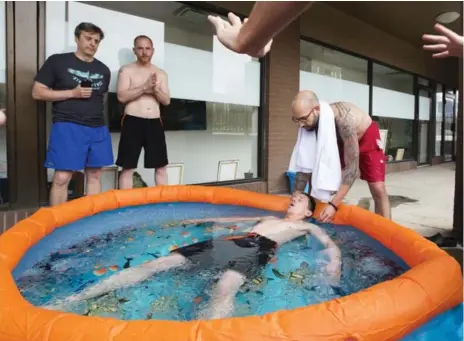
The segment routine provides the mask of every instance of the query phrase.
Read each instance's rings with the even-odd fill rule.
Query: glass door
[[[453,127],[454,136],[453,147],[454,145],[453,154],[453,159],[455,162],[457,143],[457,135],[458,133],[457,128],[457,124],[458,120],[457,119],[459,107],[459,91],[456,91],[455,104],[455,117]]]
[[[443,139],[442,135],[444,130],[443,124],[444,104],[444,99],[443,88],[441,84],[437,84],[436,89],[435,96],[436,100],[435,117],[436,121],[435,128],[435,144],[434,149],[435,151],[434,156],[438,157],[443,155]]]
[[[419,88],[419,106],[418,110],[419,114],[419,120],[417,141],[418,149],[418,154],[417,159],[419,164],[425,164],[431,162],[431,157],[430,153],[431,149],[429,146],[430,137],[429,139],[430,129],[430,120],[432,105],[432,94],[430,90],[425,88]]]
[[[445,95],[445,104],[444,127],[444,161],[451,161],[453,157],[454,149],[454,135],[453,130],[454,132],[455,108],[455,100],[456,98],[454,92],[448,90]]]

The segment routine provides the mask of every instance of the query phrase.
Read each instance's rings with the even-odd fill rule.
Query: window
[[[431,94],[428,89],[429,84],[428,80],[418,77],[418,87],[424,87],[419,89],[419,100],[418,104],[419,106],[418,110],[419,114],[419,129],[418,142],[419,150],[418,160],[420,164],[423,164],[429,162],[429,142],[428,144],[430,114],[431,112],[432,99]]]
[[[452,160],[453,152],[454,151],[453,146],[454,141],[453,136],[454,125],[455,117],[455,101],[456,97],[454,91],[447,91],[445,94],[445,101],[444,124],[444,158],[446,162]]]
[[[387,136],[385,155],[387,155],[389,162],[394,161],[400,161],[412,158],[412,144],[414,113],[413,76],[409,74],[387,67],[374,63],[373,66],[373,110],[372,114],[374,120],[378,123],[381,130],[386,130]]]
[[[369,90],[367,73],[368,65],[367,60],[360,58],[328,48],[306,41],[300,39],[300,90],[310,90],[315,92],[320,100],[328,102],[346,101],[356,105],[365,111],[369,113]]]
[[[454,148],[453,155],[456,156],[457,148],[457,143],[458,125],[458,120],[459,102],[459,92],[457,89],[456,93],[455,108],[455,112],[454,131]]]
[[[443,121],[444,104],[443,99],[443,90],[441,84],[437,84],[436,95],[436,119],[435,142],[435,156],[439,156],[442,155],[442,143]]]
[[[0,1],[0,72],[0,110],[8,115],[6,109],[7,105],[6,96],[6,79],[7,75],[6,60],[6,8],[5,10],[6,2],[4,1]],[[9,192],[7,168],[7,129],[6,125],[0,126],[0,205],[9,202]]]
[[[212,26],[207,20],[207,14],[183,4],[174,2],[99,2],[98,6],[76,2],[47,2],[47,34],[46,45],[47,55],[75,50],[73,31],[75,26],[82,21],[91,22],[102,28],[105,34],[96,56],[111,69],[112,75],[107,113],[107,119],[112,137],[114,154],[116,159],[120,133],[120,122],[124,108],[117,100],[115,92],[119,67],[136,60],[132,51],[133,39],[140,34],[145,34],[153,40],[155,48],[152,63],[164,69],[168,73],[171,96],[171,105],[160,108],[166,133],[169,160],[168,173],[170,184],[191,184],[254,178],[258,177],[258,118],[260,109],[261,83],[261,68],[259,60],[234,53],[222,46],[213,34]],[[154,185],[154,170],[144,169],[144,155],[141,151],[137,172],[148,186]],[[69,18],[65,22],[65,11]]]

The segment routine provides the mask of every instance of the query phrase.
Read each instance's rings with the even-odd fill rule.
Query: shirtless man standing
[[[196,264],[203,267],[213,267],[223,271],[219,280],[212,291],[211,299],[206,307],[199,314],[199,318],[211,319],[228,317],[233,312],[235,296],[247,279],[252,280],[261,274],[262,269],[273,256],[280,245],[308,234],[312,235],[318,239],[324,247],[329,260],[325,268],[329,285],[339,287],[341,271],[341,252],[332,239],[319,226],[303,221],[312,215],[314,207],[314,200],[304,193],[300,193],[292,198],[284,218],[280,219],[275,217],[247,217],[213,218],[198,220],[183,221],[183,224],[197,224],[203,222],[218,222],[259,221],[248,234],[237,236],[223,236],[197,243],[174,250],[167,256],[161,257],[133,268],[127,268],[113,275],[75,295],[67,298],[62,303],[44,307],[50,309],[61,309],[67,304],[100,296],[123,287],[134,285],[149,278],[157,273],[191,264]]]
[[[343,148],[342,154],[345,165],[342,186],[331,202],[320,215],[320,219],[325,222],[330,221],[335,213],[337,207],[342,201],[357,177],[359,164],[361,170],[361,178],[367,181],[375,202],[375,212],[390,219],[390,206],[384,183],[385,173],[385,157],[383,152],[377,144],[377,140],[380,140],[378,127],[365,112],[350,103],[340,102],[331,105],[334,111],[336,123],[342,143],[338,144]],[[264,57],[271,49],[273,38],[290,24],[302,13],[313,5],[315,1],[287,1],[283,2],[271,1],[256,2],[248,18],[243,21],[233,13],[229,13],[227,21],[218,16],[207,16],[209,20],[215,29],[218,40],[226,47],[234,52],[260,58]],[[317,97],[312,93],[308,92],[299,94],[294,102],[294,120],[309,129],[317,127],[319,112]],[[297,177],[296,189],[303,191],[306,183],[309,179],[309,175],[300,173]]]
[[[390,207],[389,198],[385,188],[386,158],[381,146],[381,141],[379,129],[377,125],[368,114],[353,104],[345,102],[339,102],[330,104],[334,113],[335,123],[342,168],[342,185],[332,200],[323,211],[320,216],[321,221],[326,222],[330,221],[334,215],[338,206],[342,201],[358,176],[358,167],[360,172],[361,179],[367,181],[371,193],[374,200],[376,213],[390,219]],[[292,104],[293,120],[301,127],[309,131],[317,129],[319,120],[320,110],[318,98],[315,93],[305,90],[298,93]],[[296,176],[295,191],[303,192],[311,174],[298,172]]]
[[[165,134],[160,116],[160,110],[159,105],[170,105],[170,95],[168,85],[168,77],[165,71],[151,64],[154,49],[152,41],[149,37],[141,35],[135,38],[133,50],[137,58],[136,62],[123,66],[119,72],[117,87],[117,96],[119,101],[125,105],[124,114],[116,164],[122,168],[119,180],[119,188],[124,189],[133,188],[132,174],[137,167],[142,147],[145,153],[144,164],[145,168],[155,168],[155,185],[167,185],[167,175],[166,168],[168,161]]]

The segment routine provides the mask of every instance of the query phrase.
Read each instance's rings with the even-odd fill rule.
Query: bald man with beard
[[[344,199],[359,174],[361,179],[367,182],[375,204],[375,212],[389,219],[391,218],[391,212],[389,200],[385,185],[386,163],[386,158],[381,146],[380,132],[377,125],[368,114],[353,104],[345,102],[338,102],[329,104],[333,111],[337,135],[337,141],[339,149],[342,168],[342,185],[329,204],[320,215],[321,222],[328,222],[332,219],[338,206]],[[315,93],[311,91],[304,90],[297,94],[292,103],[293,121],[298,123],[300,127],[317,133],[320,113],[319,101]],[[302,192],[311,177],[309,173],[297,172],[295,186],[295,193]]]

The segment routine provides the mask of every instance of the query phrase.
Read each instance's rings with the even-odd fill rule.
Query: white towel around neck
[[[320,112],[317,137],[315,131],[308,131],[303,128],[299,129],[296,143],[292,155],[289,167],[289,172],[299,172],[312,173],[311,186],[311,194],[314,198],[326,202],[330,201],[332,195],[337,192],[341,184],[341,166],[337,142],[334,115],[333,111],[328,103],[320,101]]]

